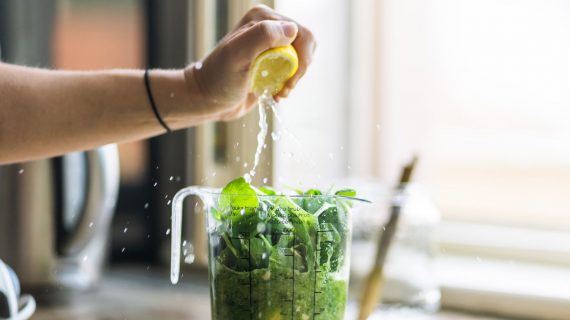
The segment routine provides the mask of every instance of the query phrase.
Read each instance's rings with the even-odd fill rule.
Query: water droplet
[[[380,129],[380,124],[376,124],[376,129]]]
[[[20,169],[18,172],[19,175],[20,173],[20,175],[24,173],[24,169]]]
[[[267,253],[263,252],[261,257],[262,257],[263,260],[267,258]]]
[[[171,204],[171,200],[168,200],[166,205],[169,206]]]
[[[245,213],[245,209],[241,209],[240,212],[241,215],[243,216]]]
[[[238,162],[242,159],[238,156],[236,156],[235,159],[236,162]]]
[[[121,253],[124,253],[126,249],[124,246],[121,251]]]
[[[244,122],[242,125],[242,128],[245,128],[246,126],[246,124]]]
[[[153,187],[156,187],[158,184],[158,182],[155,182],[153,185]]]
[[[181,181],[181,177],[179,176],[177,176],[176,179],[177,182],[180,182]]]
[[[186,246],[187,245],[187,241],[185,239],[182,244],[182,246]]]
[[[175,96],[175,94],[174,93],[170,93],[170,98],[174,98]]]
[[[329,153],[329,157],[332,161],[334,158],[334,154],[333,153]]]
[[[146,270],[149,271],[150,270],[150,266],[146,266]]]
[[[185,256],[184,261],[186,264],[192,264],[195,260],[195,255],[193,254],[187,254],[189,255]]]
[[[149,234],[147,234],[147,239],[150,239],[151,235]]]
[[[166,194],[164,198],[165,199],[169,198],[168,197],[168,194]]]
[[[266,70],[262,70],[261,72],[261,76],[263,77],[267,77],[269,74],[270,73]]]
[[[218,174],[215,172],[214,172],[212,173],[212,177],[214,177]]]
[[[192,244],[188,244],[188,246],[185,250],[184,248],[184,262],[187,264],[191,264],[193,263],[195,259],[194,248]]]
[[[202,62],[196,62],[194,65],[194,69],[199,70],[203,67],[203,66]]]
[[[263,144],[263,149],[266,149],[267,148],[267,144]]]
[[[239,147],[239,142],[236,142],[235,147],[234,145],[234,149],[238,149],[236,148]]]
[[[347,167],[348,170],[351,170],[351,166],[349,164]]]
[[[88,257],[87,255],[83,256],[82,262],[83,260],[83,262],[87,261]]]
[[[294,154],[292,153],[294,152],[289,152],[288,155],[289,158],[292,158]]]
[[[276,141],[280,139],[280,134],[276,132],[272,132],[271,134],[272,140]]]
[[[478,255],[476,258],[477,262],[480,262],[478,263],[482,262],[482,260]]]
[[[167,229],[165,234],[168,235],[169,235],[171,231],[169,227],[168,229]]]
[[[89,223],[89,228],[92,228],[94,225],[94,223],[92,222]]]
[[[243,165],[244,169],[245,168],[249,165],[248,164],[246,161]]]
[[[127,233],[128,229],[129,228],[124,228],[123,233]]]
[[[340,146],[340,150],[343,151],[344,150],[344,146]]]
[[[263,233],[266,229],[266,224],[261,222],[257,224],[256,228],[258,233]]]
[[[175,178],[173,176],[170,176],[169,181],[171,181]]]
[[[149,207],[149,203],[148,202],[144,204],[144,209],[147,209]]]
[[[263,178],[262,181],[265,185],[268,181],[268,178]]]
[[[156,167],[156,170],[160,169],[159,168],[158,164]]]

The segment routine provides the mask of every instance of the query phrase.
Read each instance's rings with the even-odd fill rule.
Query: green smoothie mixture
[[[344,261],[349,259],[347,246],[351,235],[348,216],[355,194],[354,190],[346,189],[324,194],[320,190],[297,191],[299,196],[280,195],[268,187],[256,188],[240,177],[229,183],[223,190],[218,202],[211,210],[219,223],[215,230],[210,230],[210,269],[212,308],[212,319],[239,319],[343,319],[348,285],[348,273]]]

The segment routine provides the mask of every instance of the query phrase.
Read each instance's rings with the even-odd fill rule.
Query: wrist
[[[158,111],[165,122],[171,129],[175,130],[197,125],[211,120],[215,120],[212,115],[208,115],[205,111],[206,109],[205,100],[202,93],[198,87],[190,82],[191,77],[187,76],[187,69],[180,70],[151,70],[149,75],[150,77],[150,85]]]
[[[220,121],[220,115],[216,108],[217,100],[211,96],[204,83],[202,72],[202,64],[198,62],[192,64],[184,69],[184,76],[188,94],[194,98],[196,102],[194,107],[195,107],[196,116],[201,117],[202,122],[213,121]]]

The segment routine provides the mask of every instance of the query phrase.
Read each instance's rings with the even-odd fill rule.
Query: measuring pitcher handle
[[[175,195],[172,204],[172,215],[171,219],[172,223],[171,227],[172,231],[171,236],[171,274],[170,276],[172,284],[177,284],[179,280],[180,268],[181,241],[182,231],[183,200],[190,195],[198,196],[202,202],[207,203],[203,196],[203,191],[201,187],[191,186],[179,190]]]

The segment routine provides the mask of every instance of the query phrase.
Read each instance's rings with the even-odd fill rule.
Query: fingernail
[[[292,38],[296,36],[298,29],[297,25],[295,23],[289,22],[281,22],[281,27],[284,34],[287,38]]]

